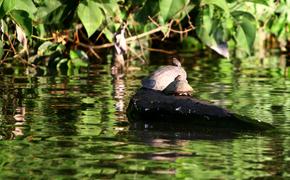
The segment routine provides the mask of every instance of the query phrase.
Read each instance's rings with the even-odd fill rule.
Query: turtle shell
[[[177,79],[171,83],[164,89],[164,93],[166,94],[183,95],[191,95],[193,91],[193,88],[189,85],[187,80],[185,80],[178,78],[180,79]]]
[[[186,80],[187,76],[186,72],[185,71],[182,67],[174,65],[170,65],[162,67],[161,67],[155,71],[148,77],[142,80],[142,87],[149,89],[157,90],[159,91],[163,91],[168,85],[174,81],[177,76],[180,76],[180,79],[185,80]]]

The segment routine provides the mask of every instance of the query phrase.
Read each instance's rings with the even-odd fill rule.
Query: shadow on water
[[[130,132],[137,137],[145,140],[149,138],[149,139],[160,138],[166,139],[185,140],[226,140],[237,139],[241,137],[246,135],[257,136],[271,136],[274,134],[278,133],[278,129],[273,129],[264,131],[260,131],[238,130],[226,128],[211,127],[201,126],[190,124],[174,122],[150,122],[139,121],[130,123]]]

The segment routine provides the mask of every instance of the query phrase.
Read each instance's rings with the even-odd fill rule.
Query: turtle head
[[[177,58],[173,58],[172,61],[172,63],[174,66],[181,67],[181,63],[180,62]]]
[[[183,80],[181,75],[177,75],[179,76],[176,76],[174,80],[177,81]]]

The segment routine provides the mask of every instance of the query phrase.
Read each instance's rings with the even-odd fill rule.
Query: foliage
[[[230,48],[243,51],[250,55],[253,51],[253,46],[259,26],[263,26],[268,33],[274,35],[279,39],[289,41],[290,16],[289,12],[290,4],[290,0],[282,0],[279,4],[272,0],[242,0],[238,1],[228,0],[202,0],[198,1],[188,0],[161,0],[157,1],[147,0],[81,0],[77,1],[63,0],[24,0],[20,1],[16,0],[0,0],[1,38],[2,38],[0,55],[4,60],[10,57],[17,55],[23,58],[25,55],[30,57],[29,63],[37,64],[34,60],[43,61],[47,55],[40,56],[35,50],[48,45],[54,47],[61,45],[66,48],[59,53],[57,63],[59,68],[64,63],[70,62],[72,52],[80,52],[79,50],[75,51],[70,49],[82,49],[88,55],[98,57],[93,45],[113,42],[113,35],[118,29],[123,22],[126,22],[128,30],[132,36],[150,32],[159,28],[163,34],[159,34],[160,39],[176,37],[176,34],[181,34],[182,39],[186,39],[187,33],[190,38],[198,39],[204,44],[224,56],[229,56],[228,52],[229,44],[233,44]],[[75,67],[80,67],[78,62]],[[56,60],[51,58],[51,62]]]

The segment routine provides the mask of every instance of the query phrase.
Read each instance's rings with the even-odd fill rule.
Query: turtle
[[[173,82],[170,83],[163,91],[165,94],[172,95],[186,96],[190,96],[192,94],[193,90],[193,88],[189,85],[187,80],[182,79],[180,75],[178,75]]]
[[[187,74],[185,70],[181,67],[181,63],[175,58],[173,58],[172,65],[169,65],[158,68],[157,70],[152,73],[146,78],[142,80],[142,87],[148,89],[159,91],[163,91],[168,85],[174,81],[177,76],[179,76],[180,80],[186,80],[187,76]]]

